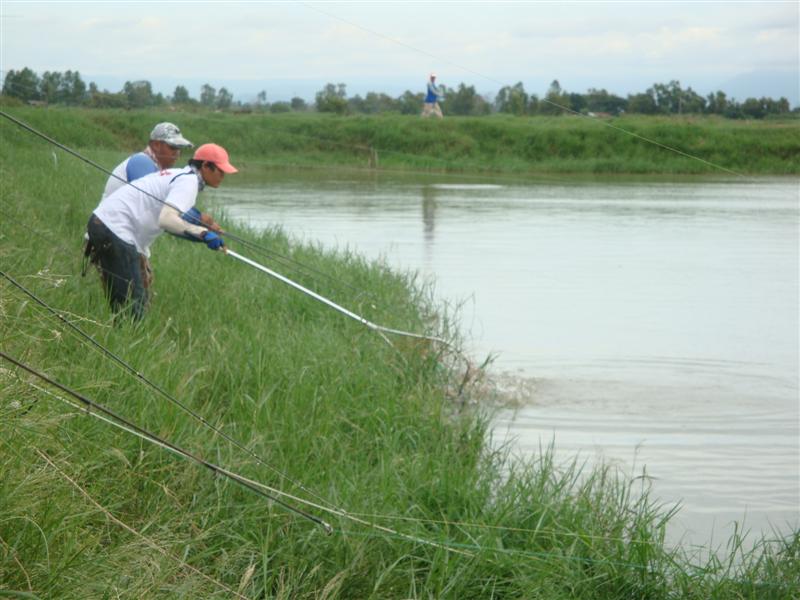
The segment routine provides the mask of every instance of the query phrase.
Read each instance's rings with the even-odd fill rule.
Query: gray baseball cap
[[[179,128],[174,124],[167,122],[162,122],[155,126],[150,135],[150,141],[162,141],[176,148],[185,148],[194,146],[191,142],[182,136]]]

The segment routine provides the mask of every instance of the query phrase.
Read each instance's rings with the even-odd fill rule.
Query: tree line
[[[252,102],[237,101],[225,87],[217,89],[209,84],[202,85],[199,99],[192,98],[185,86],[178,85],[171,96],[154,93],[150,81],[127,81],[119,92],[101,91],[95,83],[85,84],[78,71],[46,71],[40,76],[27,67],[20,70],[9,70],[4,78],[2,94],[27,103],[59,104],[97,108],[138,108],[172,106],[194,107],[245,112],[299,112],[312,110],[342,114],[369,114],[386,113],[419,114],[425,93],[408,91],[396,97],[376,92],[348,97],[345,84],[327,83],[316,95],[312,106],[299,96],[287,101],[268,103],[266,91],[261,91]],[[445,115],[477,116],[500,113],[522,116],[576,114],[615,116],[627,113],[653,115],[708,114],[737,119],[746,118],[757,119],[800,112],[800,107],[792,110],[786,98],[748,98],[740,102],[719,90],[704,96],[689,88],[684,89],[676,79],[665,84],[657,83],[643,92],[622,97],[601,89],[590,88],[585,94],[566,92],[555,79],[543,97],[528,93],[521,82],[501,88],[493,99],[480,95],[473,86],[462,83],[455,87],[441,86],[445,98],[441,105]]]

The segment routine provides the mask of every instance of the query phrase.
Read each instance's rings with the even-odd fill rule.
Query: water
[[[311,178],[282,175],[253,184],[216,190],[213,203],[224,205],[229,215],[255,226],[280,225],[292,236],[338,248],[349,248],[399,268],[416,270],[435,281],[438,298],[461,305],[462,324],[477,359],[493,353],[495,375],[518,392],[519,407],[499,413],[494,431],[495,443],[510,441],[518,453],[532,453],[553,441],[558,460],[612,461],[632,477],[645,472],[652,478],[653,494],[667,506],[682,505],[669,533],[675,543],[706,545],[726,541],[734,519],[756,534],[800,528],[800,433],[798,401],[798,308],[799,182],[796,178],[723,181],[570,183],[567,179],[544,182],[493,181],[447,178],[334,175]]]

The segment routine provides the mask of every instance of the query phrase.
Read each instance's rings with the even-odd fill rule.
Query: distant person
[[[440,107],[437,101],[444,96],[443,95],[440,89],[436,84],[436,74],[431,72],[427,86],[427,91],[421,116],[426,118],[434,115],[439,118],[444,118]]]
[[[117,314],[129,305],[134,320],[142,319],[149,299],[151,276],[149,270],[150,245],[164,231],[203,242],[212,250],[224,249],[224,239],[209,227],[193,222],[185,217],[192,213],[198,194],[206,185],[215,188],[221,184],[226,173],[236,173],[237,169],[230,163],[227,150],[215,144],[204,144],[197,149],[186,167],[163,169],[136,179],[136,187],[125,185],[103,198],[89,219],[87,227],[91,260],[100,270],[103,286],[113,311]]]

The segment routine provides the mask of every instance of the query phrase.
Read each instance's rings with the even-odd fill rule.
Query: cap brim
[[[188,140],[181,136],[173,137],[168,139],[162,140],[169,145],[178,148],[188,148],[193,147],[193,144]]]
[[[227,174],[237,173],[239,171],[235,167],[228,162],[224,163],[215,163],[216,167],[218,168]]]

